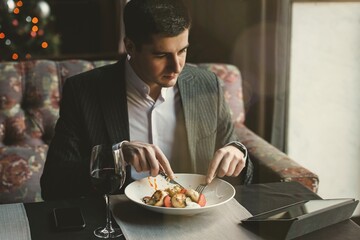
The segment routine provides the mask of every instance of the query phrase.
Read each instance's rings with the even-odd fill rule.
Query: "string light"
[[[23,2],[22,1],[18,1],[16,4],[17,7],[22,7],[23,6]]]
[[[17,6],[15,9],[14,7],[13,13],[15,14],[19,14],[20,10]]]
[[[17,53],[13,53],[12,55],[12,59],[15,60],[16,60],[20,57],[19,56]]]
[[[37,24],[39,20],[38,19],[37,17],[33,17],[32,19],[32,23],[35,24]]]
[[[56,37],[53,44],[53,40],[46,40],[42,37],[50,33],[46,29],[47,21],[42,21],[49,16],[43,14],[44,9],[38,9],[39,5],[34,3],[28,4],[23,1],[25,0],[4,0],[7,5],[7,10],[5,14],[8,13],[10,18],[6,20],[8,21],[4,29],[2,25],[3,18],[0,19],[0,48],[4,47],[7,52],[2,56],[0,56],[0,62],[3,57],[15,61],[23,59],[31,59],[33,54],[48,54],[48,51],[53,51],[53,49],[57,47]],[[22,40],[29,42],[29,46],[22,45]],[[5,28],[10,28],[10,30],[15,30],[10,32]],[[38,2],[45,2],[46,0]],[[3,14],[2,10],[0,14]],[[32,15],[36,13],[36,16]]]
[[[40,29],[36,26],[38,25],[34,25],[32,28],[33,33],[34,32],[36,32]]]
[[[42,42],[41,46],[44,50],[45,49],[48,47],[48,43],[44,41],[45,42]]]

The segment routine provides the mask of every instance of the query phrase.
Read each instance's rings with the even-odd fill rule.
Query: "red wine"
[[[120,173],[115,173],[115,170],[112,168],[106,168],[104,169],[98,169],[91,172],[91,175],[92,183],[95,188],[99,193],[104,194],[113,194],[117,192],[121,187],[124,181],[125,176]]]

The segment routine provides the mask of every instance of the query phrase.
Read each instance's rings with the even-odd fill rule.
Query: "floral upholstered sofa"
[[[21,62],[0,62],[0,203],[41,201],[39,180],[42,172],[49,144],[54,133],[54,128],[58,115],[61,96],[61,90],[65,80],[70,76],[114,61],[65,60],[60,61],[44,60],[34,60]],[[247,147],[255,166],[254,183],[285,181],[298,181],[313,191],[317,191],[319,179],[317,175],[304,168],[251,131],[244,125],[245,115],[242,93],[241,76],[239,70],[235,66],[226,64],[208,64],[197,64],[198,67],[207,69],[216,73],[222,82],[226,98],[230,106],[237,133],[242,141]]]

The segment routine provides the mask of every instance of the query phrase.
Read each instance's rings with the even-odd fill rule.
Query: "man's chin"
[[[162,82],[161,86],[164,87],[171,87],[175,86],[176,82],[177,84],[177,80],[178,78],[176,77],[170,80],[162,81],[161,84]]]

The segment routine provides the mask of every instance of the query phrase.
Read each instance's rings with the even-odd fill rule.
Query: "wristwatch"
[[[226,145],[231,145],[237,147],[244,155],[243,159],[246,161],[248,157],[248,151],[244,144],[240,143],[242,142],[237,141],[233,141],[229,143]]]

